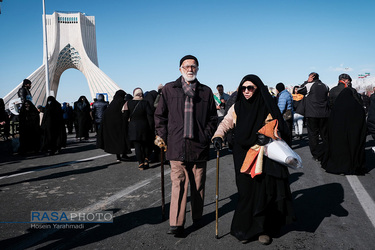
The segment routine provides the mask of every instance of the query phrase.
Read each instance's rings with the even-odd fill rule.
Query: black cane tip
[[[218,239],[219,239],[218,235],[215,235],[215,238]]]

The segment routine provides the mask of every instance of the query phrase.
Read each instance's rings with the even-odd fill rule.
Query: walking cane
[[[218,211],[219,187],[219,150],[217,151],[216,166],[216,233],[215,238],[218,239]]]
[[[161,198],[162,204],[162,221],[165,221],[165,201],[164,184],[164,158],[163,160],[164,149],[166,148],[162,147],[161,150],[161,155],[160,159],[161,163],[161,188],[162,200]]]

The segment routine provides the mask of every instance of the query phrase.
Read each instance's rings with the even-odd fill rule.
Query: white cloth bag
[[[269,143],[264,146],[264,155],[265,155],[272,160],[273,160],[284,165],[293,169],[303,168],[301,158],[297,153],[293,151],[285,141],[278,139],[277,140],[273,140]]]

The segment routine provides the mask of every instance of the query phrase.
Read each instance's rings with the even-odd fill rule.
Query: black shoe
[[[126,155],[124,155],[119,159],[122,161],[128,161],[132,159],[128,156]]]
[[[199,220],[193,220],[193,228],[195,229],[199,229],[203,227],[203,224],[202,219],[197,219]]]
[[[168,229],[167,234],[172,234],[178,236],[178,235],[182,235],[184,231],[184,227],[182,226],[170,226],[169,231]]]

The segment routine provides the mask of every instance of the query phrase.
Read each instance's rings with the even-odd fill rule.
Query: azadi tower
[[[82,72],[86,78],[90,89],[91,97],[87,97],[89,101],[96,96],[97,93],[103,93],[108,95],[108,100],[111,101],[115,92],[120,89],[118,85],[99,69],[98,64],[95,24],[95,16],[87,16],[83,13],[78,12],[72,13],[61,13],[55,12],[51,15],[46,15],[47,39],[50,93],[57,94],[61,75],[66,69],[75,68]],[[43,64],[29,76],[23,77],[32,81],[31,93],[34,105],[45,105],[46,101],[45,58]],[[22,85],[22,81],[17,87],[4,97],[4,101],[6,104],[18,98],[17,92]],[[77,99],[80,97],[79,93],[71,93],[77,95]]]

